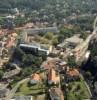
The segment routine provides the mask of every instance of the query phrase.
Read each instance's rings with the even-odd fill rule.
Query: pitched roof
[[[67,74],[71,76],[79,76],[79,71],[76,69],[69,69],[71,70],[67,71]]]
[[[36,74],[32,75],[32,80],[38,81],[42,79],[41,78],[39,74],[35,73]]]

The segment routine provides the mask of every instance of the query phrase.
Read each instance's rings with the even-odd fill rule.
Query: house
[[[49,91],[50,96],[51,100],[64,100],[64,97],[62,92],[60,88],[51,88]]]
[[[12,37],[18,37],[18,34],[16,33],[11,33]]]
[[[66,72],[68,79],[67,77],[68,81],[79,80],[80,78],[80,74],[78,70],[79,69],[74,68],[76,69],[71,69],[67,70],[67,74]]]
[[[23,27],[28,28],[34,28],[34,26],[35,28],[34,23],[28,23]]]
[[[39,74],[37,73],[35,73],[35,74],[31,76],[30,84],[31,83],[32,84],[36,84],[40,82],[41,80],[41,78]]]
[[[58,84],[59,86],[60,82],[60,77],[58,71],[57,71],[53,68],[49,70],[48,75],[48,82],[49,84],[53,84],[57,85]]]
[[[54,58],[53,60],[49,60],[43,63],[42,66],[42,68],[43,66],[45,70],[46,69],[47,76],[48,82],[48,84],[53,85],[51,84],[59,85],[60,81],[60,78],[58,70],[57,72],[56,62],[58,59],[55,60]]]

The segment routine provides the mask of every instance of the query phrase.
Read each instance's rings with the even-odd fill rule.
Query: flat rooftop
[[[36,28],[24,29],[22,32],[24,33],[25,31],[28,35],[32,35],[40,33],[45,33],[49,32],[58,33],[59,31],[57,27],[49,27],[45,28]]]
[[[66,39],[65,41],[68,42],[78,44],[83,42],[83,39],[78,37],[79,36],[74,35],[74,36]]]

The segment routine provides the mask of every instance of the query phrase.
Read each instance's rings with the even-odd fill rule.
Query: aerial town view
[[[97,100],[97,0],[0,0],[0,100]]]

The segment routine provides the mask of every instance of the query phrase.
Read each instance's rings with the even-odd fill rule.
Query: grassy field
[[[19,95],[17,96],[22,95],[33,95],[42,94],[44,92],[44,88],[45,86],[41,83],[39,83],[35,85],[30,86],[32,85],[30,85],[29,87],[28,82],[24,82],[26,83],[21,84],[19,88],[18,89],[18,90],[15,95],[15,96]]]
[[[79,81],[77,82],[78,81],[69,83],[69,89],[67,90],[69,90],[67,94],[67,96],[68,100],[82,100],[90,98],[90,96],[87,88],[84,82],[84,80]]]

